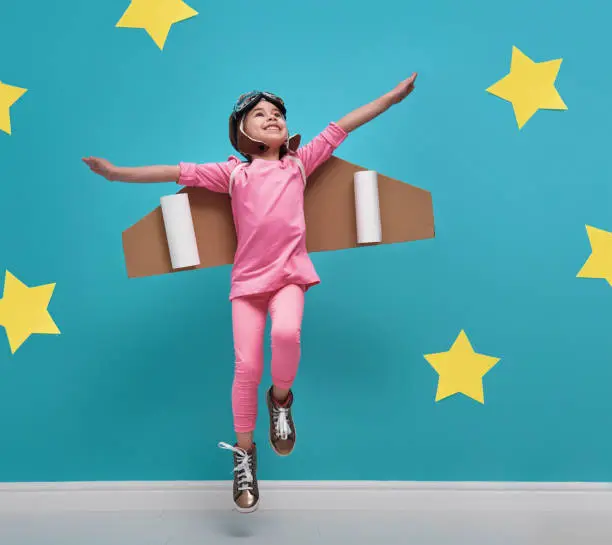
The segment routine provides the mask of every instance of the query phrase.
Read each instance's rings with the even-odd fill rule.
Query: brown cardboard
[[[123,245],[128,277],[133,278],[232,264],[236,247],[236,238],[229,195],[187,186],[179,192],[188,192],[201,265],[177,270],[172,269],[161,209],[157,208],[122,233]],[[358,247],[357,238],[354,186],[354,173],[367,169],[333,156],[308,177],[305,193],[305,214],[308,252],[331,251]],[[435,237],[432,198],[429,192],[377,173],[382,231],[382,242],[368,245],[376,245],[429,239]]]

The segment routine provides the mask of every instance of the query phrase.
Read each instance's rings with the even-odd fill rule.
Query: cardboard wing
[[[128,277],[133,278],[232,264],[237,243],[229,195],[187,186],[178,193],[188,193],[200,264],[192,267],[173,269],[160,205],[122,233],[123,245]],[[354,181],[354,173],[367,169],[333,156],[309,176],[305,192],[305,215],[308,252],[317,252],[355,248],[361,246],[357,239]],[[374,245],[413,241],[435,237],[432,198],[430,192],[378,174],[379,202],[382,233],[382,241]]]

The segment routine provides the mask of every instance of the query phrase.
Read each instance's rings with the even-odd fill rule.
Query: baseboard
[[[413,511],[434,510],[583,510],[612,511],[612,483],[536,483],[506,482],[400,482],[378,481],[260,481],[261,502],[260,510],[409,510]],[[231,507],[231,481],[190,482],[186,481],[139,482],[106,482],[0,483],[0,513],[17,512],[40,513],[62,511],[117,511],[140,510],[152,511],[185,510],[225,510]]]

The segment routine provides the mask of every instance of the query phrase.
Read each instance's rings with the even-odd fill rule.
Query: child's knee
[[[235,365],[234,378],[235,382],[245,385],[250,385],[257,386],[261,382],[263,371],[263,366],[253,362],[249,362],[240,360],[236,360]]]
[[[275,345],[282,345],[286,346],[299,345],[301,340],[301,329],[299,326],[295,326],[283,324],[273,325],[271,332],[272,342]]]

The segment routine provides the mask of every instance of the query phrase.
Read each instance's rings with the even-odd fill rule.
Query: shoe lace
[[[221,441],[218,446],[223,449],[233,451],[237,456],[237,462],[233,471],[237,473],[238,486],[238,490],[253,490],[253,476],[251,468],[252,458],[244,449],[230,445]]]
[[[275,428],[275,432],[277,436],[283,440],[286,440],[292,431],[289,422],[289,409],[280,407],[275,407],[273,410],[273,419]]]

